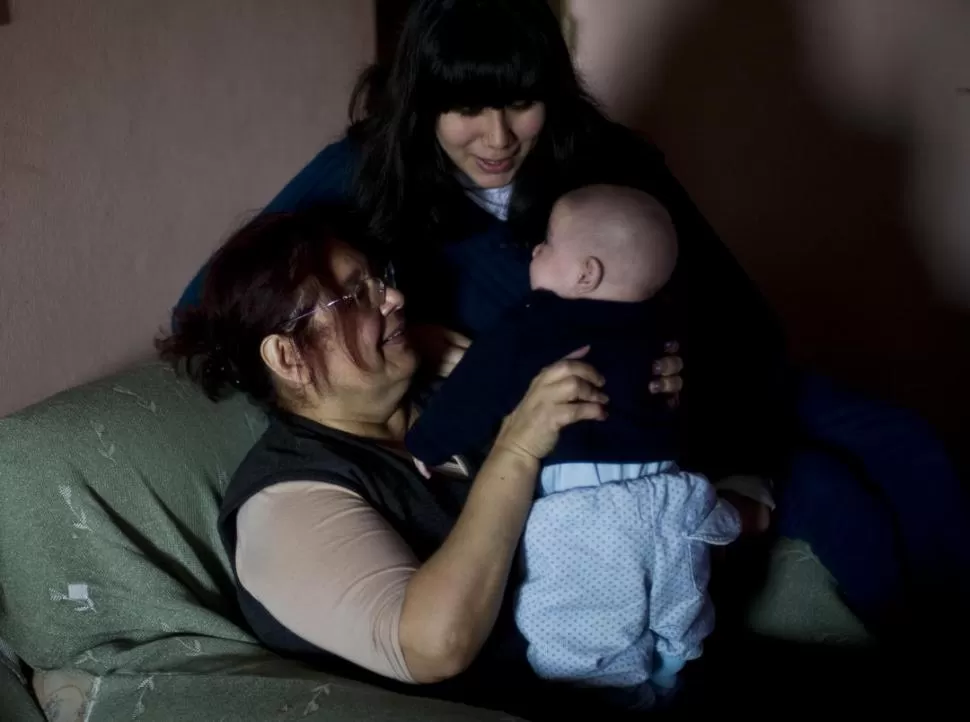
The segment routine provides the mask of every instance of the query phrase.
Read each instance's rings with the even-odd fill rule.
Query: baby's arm
[[[440,465],[455,455],[484,447],[498,428],[505,415],[510,412],[527,388],[515,380],[521,375],[513,372],[513,360],[517,355],[514,342],[515,332],[513,324],[504,324],[475,341],[465,353],[462,359],[432,398],[408,433],[406,440],[407,448],[426,469],[417,468],[424,474],[431,467]]]

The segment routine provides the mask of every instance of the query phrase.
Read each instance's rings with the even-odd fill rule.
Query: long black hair
[[[372,236],[395,245],[412,242],[442,241],[468,230],[469,214],[460,212],[464,202],[453,164],[440,148],[434,131],[438,116],[446,111],[500,108],[523,102],[543,102],[546,107],[546,121],[537,143],[518,172],[508,220],[532,243],[540,237],[554,198],[577,184],[584,158],[595,155],[591,146],[611,126],[581,85],[556,19],[545,0],[418,0],[406,19],[391,68],[372,67],[363,74],[352,97],[350,138],[362,151],[355,186],[358,206],[369,220]]]

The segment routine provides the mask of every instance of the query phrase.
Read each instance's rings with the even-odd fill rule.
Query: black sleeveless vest
[[[423,562],[435,552],[451,530],[467,497],[470,481],[444,478],[423,479],[408,461],[366,439],[329,428],[299,416],[278,412],[271,417],[269,427],[235,472],[223,502],[219,519],[219,532],[235,574],[236,515],[246,500],[274,484],[299,480],[324,481],[356,492],[385,518]],[[511,600],[520,578],[514,570],[493,633],[470,668],[451,680],[436,685],[407,685],[367,672],[305,641],[278,622],[267,609],[236,581],[238,603],[255,636],[268,647],[285,656],[293,657],[338,674],[408,694],[447,699],[533,716],[541,696],[540,688],[549,686],[534,675],[525,657],[526,645],[514,622]]]

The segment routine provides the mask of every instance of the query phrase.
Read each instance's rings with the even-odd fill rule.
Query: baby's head
[[[632,188],[606,185],[590,185],[566,194],[559,199],[551,213],[546,240],[534,248],[530,271],[531,288],[551,291],[561,297],[633,302],[649,299],[667,283],[676,264],[677,252],[676,234],[670,216],[659,202],[649,194]]]

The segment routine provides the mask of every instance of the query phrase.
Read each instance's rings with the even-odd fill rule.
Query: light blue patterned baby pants
[[[682,665],[702,654],[702,640],[713,630],[714,612],[707,590],[710,571],[710,545],[726,545],[740,533],[740,518],[731,505],[719,500],[712,485],[703,476],[680,472],[673,463],[643,464],[563,464],[546,467],[541,474],[542,497],[536,501],[528,519],[522,545],[526,575],[517,600],[516,621],[529,644],[528,659],[539,676],[594,687],[641,689],[639,705],[648,706],[654,695],[673,689]]]

